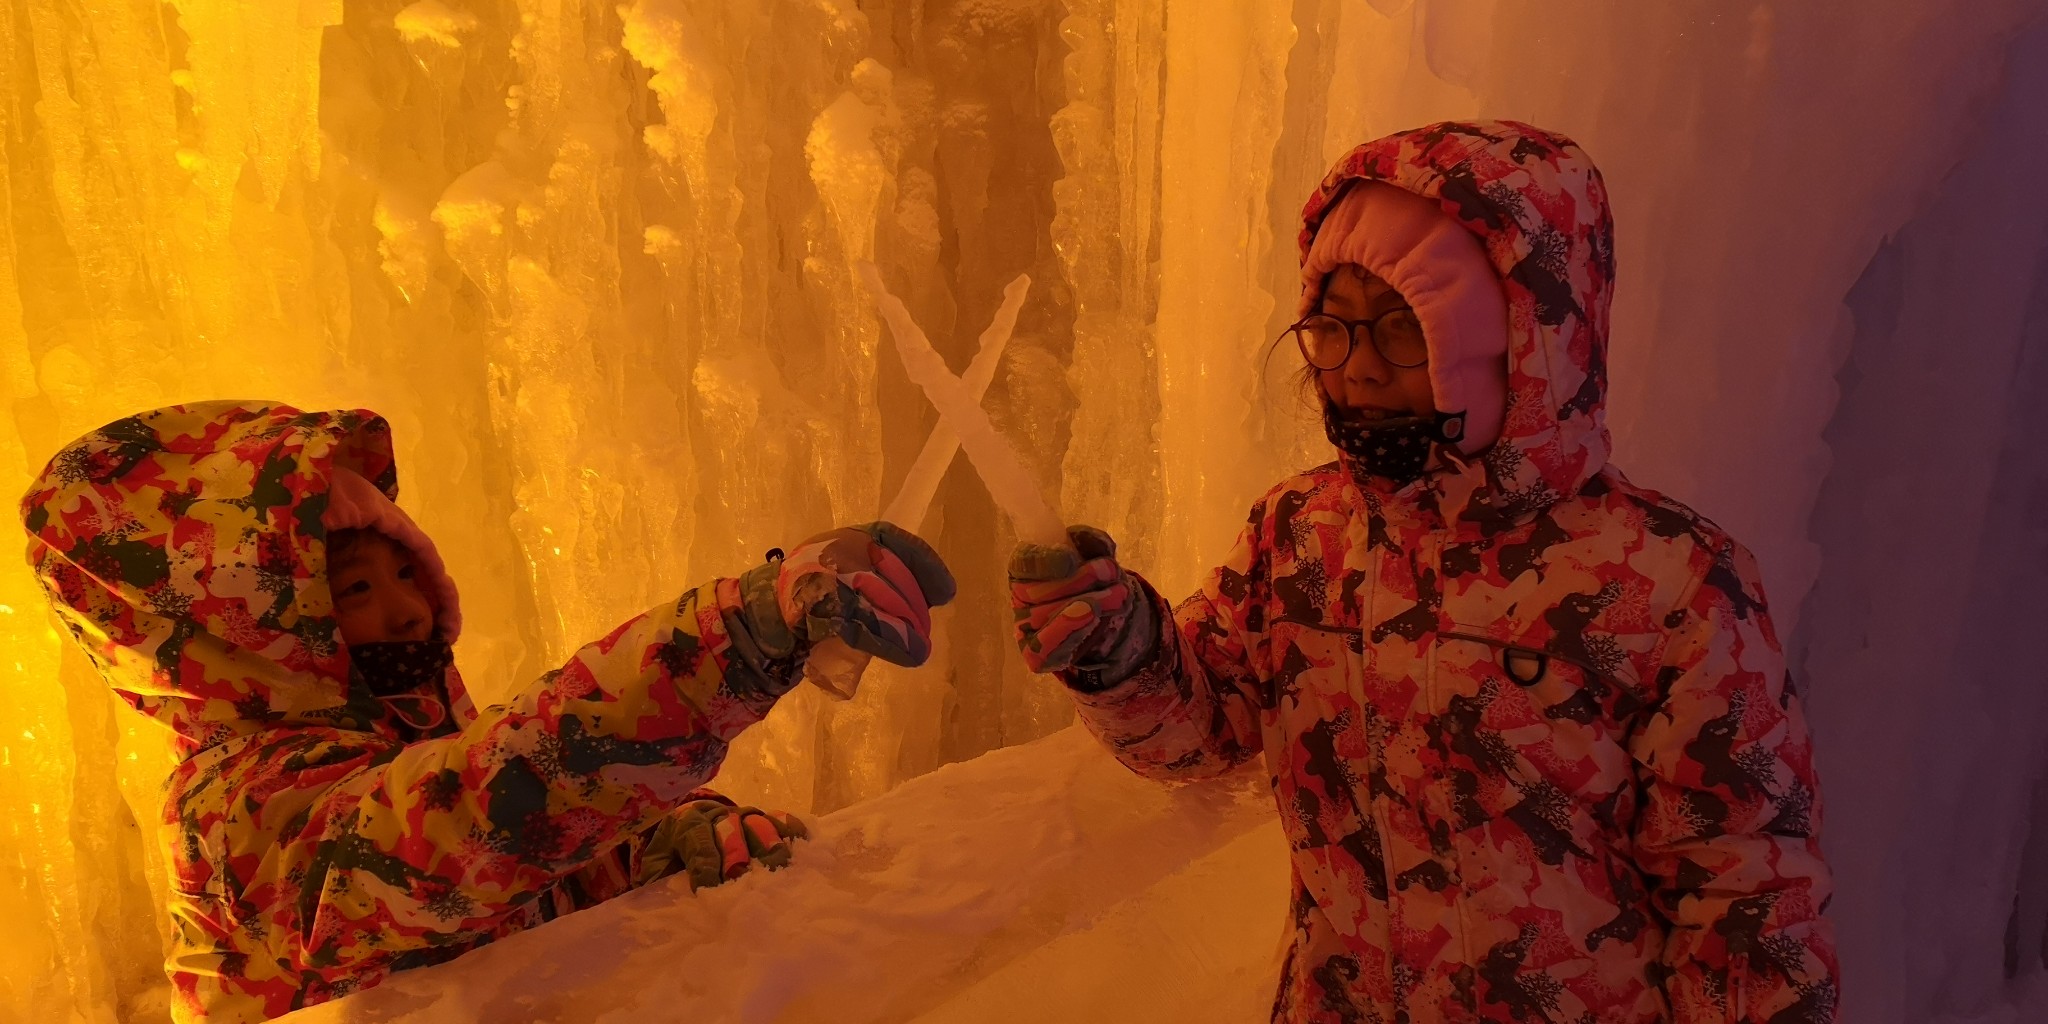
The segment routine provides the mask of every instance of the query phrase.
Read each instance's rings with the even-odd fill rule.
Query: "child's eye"
[[[344,598],[357,597],[367,595],[371,589],[369,583],[365,580],[358,580],[347,584],[339,591],[338,596]]]
[[[399,568],[398,577],[401,579],[408,580],[413,579],[416,571],[414,566],[408,564]]]

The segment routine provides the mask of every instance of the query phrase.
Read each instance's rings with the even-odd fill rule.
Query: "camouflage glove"
[[[792,841],[808,837],[807,827],[794,816],[738,806],[721,797],[706,797],[686,803],[670,813],[648,855],[653,874],[670,874],[678,863],[694,890],[715,886],[745,873],[755,861],[772,871],[788,865],[792,856]]]
[[[1077,674],[1082,678],[1069,680],[1090,689],[1106,688],[1123,681],[1151,659],[1157,647],[1157,618],[1148,589],[1115,561],[1115,543],[1107,534],[1090,526],[1069,527],[1070,548],[1021,543],[1011,557],[1009,572],[1016,638],[1027,665],[1035,672]]]
[[[853,648],[902,666],[917,667],[930,657],[931,608],[948,603],[955,595],[956,583],[938,555],[918,536],[886,522],[829,531],[808,539],[785,557],[772,551],[769,562],[740,577],[751,636],[774,657],[786,657],[835,636]]]

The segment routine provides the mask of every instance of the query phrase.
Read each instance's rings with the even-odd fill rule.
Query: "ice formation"
[[[936,387],[947,404],[963,403],[981,435],[994,433],[978,407],[1012,332],[1029,286],[1029,275],[1021,275],[1005,288],[1004,300],[989,328],[981,334],[980,345],[965,377],[952,389],[937,378],[951,375],[897,300],[882,288],[871,264],[863,264],[863,274],[886,319],[893,315],[904,322],[897,326],[899,351],[904,351],[903,339],[914,336],[914,343],[935,362],[924,364],[933,384],[925,388],[928,398]],[[914,531],[921,529],[938,486],[961,444],[961,438],[943,414],[895,496],[882,512],[881,519]],[[852,699],[872,658],[830,639],[814,650],[804,665],[805,675],[836,700]],[[1048,520],[1052,516],[1040,498],[1024,513]],[[1013,454],[1007,455],[1007,465],[1019,480],[1023,479]],[[917,357],[905,354],[906,367]],[[1003,460],[1006,454],[998,452],[994,457]]]
[[[0,477],[14,492],[59,444],[119,414],[183,399],[249,395],[381,410],[395,421],[406,503],[442,544],[473,620],[458,656],[482,698],[515,688],[624,616],[834,523],[866,521],[911,477],[938,417],[884,346],[858,264],[877,263],[938,352],[1018,447],[1025,476],[1070,519],[1109,529],[1132,564],[1178,596],[1217,558],[1261,489],[1327,450],[1265,345],[1291,312],[1297,207],[1330,158],[1361,139],[1444,116],[1514,116],[1575,134],[1601,162],[1617,202],[1621,273],[1612,369],[1617,462],[1717,519],[1758,552],[1820,746],[1850,1018],[1994,1023],[2048,1018],[2048,820],[2039,675],[2043,306],[2039,164],[2043,0],[1543,2],[1536,0],[816,0],[791,4],[718,0],[315,0],[270,5],[194,0],[106,8],[16,0],[0,28]],[[417,996],[510,1009],[564,998],[768,1000],[786,984],[875,1013],[971,1021],[1088,978],[1077,1019],[1125,998],[1263,1001],[1270,918],[1231,903],[1254,942],[1174,945],[1219,893],[1265,898],[1265,852],[1222,840],[1219,799],[1127,780],[1068,732],[1069,704],[1011,651],[1000,577],[1017,531],[965,463],[931,481],[927,529],[963,580],[928,669],[878,667],[845,704],[804,688],[735,748],[718,783],[742,798],[826,815],[810,863],[688,900],[665,890],[534,933],[441,972],[462,997]],[[60,642],[19,559],[0,559],[0,918],[0,1019],[161,1022],[152,826],[161,746]],[[805,961],[764,959],[752,974],[718,938],[779,928],[799,897],[836,910]],[[1036,280],[999,362],[979,366],[976,335],[1019,273]],[[634,966],[617,975],[492,977],[480,964],[545,965],[544,950]],[[672,951],[742,973],[731,987],[681,993]],[[842,843],[887,834],[897,873]],[[1209,963],[1216,988],[1153,985]],[[859,976],[895,994],[865,1004]]]
[[[882,519],[916,530],[922,527],[941,480],[960,448],[961,439],[943,416],[905,477],[897,496],[883,511]],[[978,409],[1011,337],[1030,284],[1029,275],[1021,275],[1004,288],[1004,299],[989,327],[981,334],[978,347],[966,373],[959,379],[967,397]]]
[[[1005,289],[1004,303],[985,332],[966,377],[949,386],[938,378],[951,375],[897,300],[882,288],[871,264],[863,264],[862,273],[886,320],[893,315],[903,322],[892,323],[898,339],[899,351],[904,351],[903,338],[914,336],[914,342],[931,361],[922,365],[931,382],[925,389],[929,398],[936,387],[947,406],[962,403],[954,412],[969,414],[980,436],[994,433],[978,406],[1010,337],[1029,286],[1029,276],[1021,275]],[[896,497],[883,510],[881,519],[914,531],[921,529],[940,480],[961,446],[961,438],[943,415],[903,482]],[[807,677],[836,700],[852,699],[871,658],[835,639],[826,641],[813,651],[803,667]],[[998,452],[994,458],[1006,459],[1015,479],[1024,480],[1013,453]],[[1024,514],[1052,518],[1041,498]],[[905,354],[906,366],[917,357]]]
[[[485,949],[444,967],[401,976],[360,996],[288,1015],[291,1024],[439,1024],[450,1020],[622,1022],[661,1019],[759,1024],[804,1021],[999,1024],[1012,1021],[1251,1020],[1271,1001],[1265,980],[1279,951],[1287,882],[1286,843],[1257,778],[1193,787],[1161,787],[1128,773],[1077,725],[1042,740],[937,770],[879,798],[823,817],[790,868],[691,895],[686,884],[658,886]]]
[[[952,430],[999,507],[1011,517],[1020,540],[1040,544],[1060,545],[1066,542],[1065,528],[1057,512],[1045,501],[1015,451],[980,408],[978,396],[951,373],[900,300],[888,292],[876,266],[865,263],[859,268],[864,282],[875,299],[907,372],[939,410],[943,422]]]

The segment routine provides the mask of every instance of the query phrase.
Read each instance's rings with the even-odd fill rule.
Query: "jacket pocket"
[[[1439,729],[1476,765],[1478,779],[1466,781],[1456,798],[1467,820],[1511,817],[1540,832],[1536,819],[1562,833],[1553,838],[1580,852],[1623,844],[1635,805],[1633,765],[1626,738],[1639,703],[1627,686],[1544,647],[1507,641],[1455,625],[1439,635],[1438,685],[1451,690]]]
[[[1623,730],[1643,707],[1630,685],[1541,646],[1525,645],[1488,636],[1482,630],[1454,625],[1439,636],[1447,651],[1456,651],[1456,645],[1471,644],[1485,648],[1500,680],[1525,694],[1545,720],[1572,723],[1606,732]]]

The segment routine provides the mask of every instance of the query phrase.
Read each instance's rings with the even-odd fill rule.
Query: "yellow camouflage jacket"
[[[349,686],[349,661],[331,613],[321,514],[333,472],[347,467],[396,497],[396,475],[387,422],[369,411],[307,412],[269,402],[211,402],[154,410],[108,424],[59,451],[22,500],[31,562],[64,625],[128,705],[166,726],[182,760],[165,784],[163,813],[176,933],[167,961],[180,1020],[256,1022],[368,986],[395,970],[444,961],[490,940],[613,896],[676,867],[661,849],[663,817],[715,772],[734,734],[761,718],[793,677],[792,667],[734,655],[746,643],[738,582],[719,579],[632,618],[499,706],[474,709],[452,667],[446,674],[447,721],[422,735],[384,703]]]

